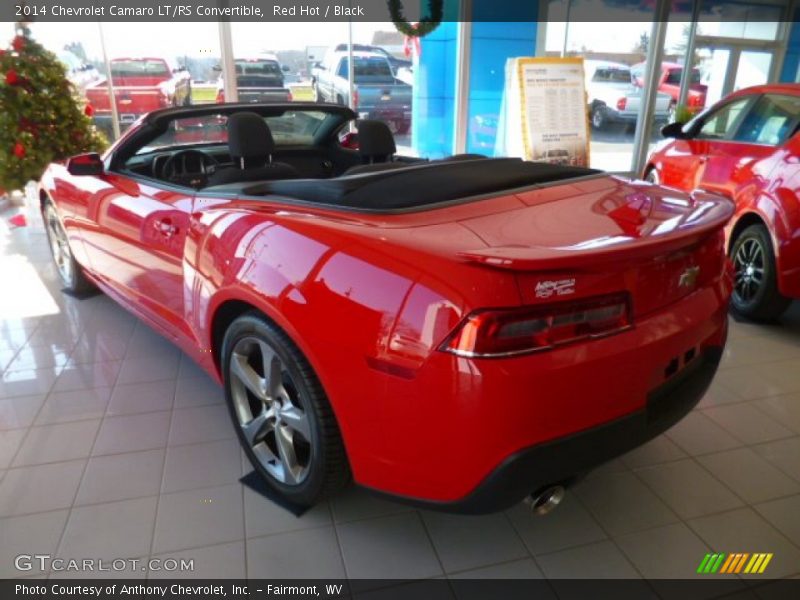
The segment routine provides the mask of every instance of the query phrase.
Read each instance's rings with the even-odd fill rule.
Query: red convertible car
[[[729,96],[685,125],[671,124],[661,130],[665,137],[672,138],[657,148],[648,161],[644,174],[649,181],[689,191],[699,189],[727,196],[736,202],[736,214],[728,226],[728,247],[735,271],[735,286],[732,301],[733,306],[741,315],[757,320],[772,320],[784,313],[792,298],[800,298],[800,148],[800,84],[774,84],[743,89]]]
[[[723,249],[723,228],[734,208],[727,199],[703,193],[687,194],[576,167],[467,155],[434,161],[398,157],[389,128],[377,121],[358,122],[358,150],[342,146],[356,115],[343,105],[297,104],[231,104],[165,109],[148,114],[102,157],[86,154],[49,167],[41,182],[41,204],[54,258],[67,288],[96,285],[178,345],[224,385],[232,419],[248,457],[267,483],[289,500],[307,506],[353,480],[365,488],[442,510],[476,513],[505,508],[531,495],[536,508],[551,506],[574,477],[653,438],[685,415],[703,395],[716,370],[727,335],[726,313],[731,285]]]

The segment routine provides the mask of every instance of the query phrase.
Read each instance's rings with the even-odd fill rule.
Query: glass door
[[[738,66],[732,91],[756,85],[764,84],[768,82],[774,56],[772,51],[752,50],[741,50],[739,54]]]
[[[774,59],[774,49],[753,48],[743,44],[721,44],[710,42],[698,44],[697,51],[702,83],[707,87],[705,106],[710,106],[729,94],[740,89],[768,82]]]

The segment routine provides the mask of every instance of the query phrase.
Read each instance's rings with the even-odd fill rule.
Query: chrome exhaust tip
[[[523,501],[536,516],[543,516],[549,513],[557,507],[563,499],[565,494],[565,488],[560,485],[556,485],[546,487],[539,491],[529,496]]]

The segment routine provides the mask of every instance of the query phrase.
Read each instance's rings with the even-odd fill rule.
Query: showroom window
[[[239,102],[325,101],[352,107],[360,118],[383,120],[395,135],[399,154],[412,154],[410,133],[413,81],[412,59],[405,53],[404,38],[390,22],[361,23],[334,22],[328,23],[319,22],[271,24],[235,22],[231,24],[233,51],[238,71],[241,67],[245,71],[237,75]],[[271,61],[275,66],[267,73],[256,72],[252,69],[262,61]],[[353,60],[353,82],[350,81],[349,49],[348,43],[352,43]]]
[[[590,167],[617,172],[628,172],[631,167],[636,121],[643,97],[644,69],[652,24],[644,21],[605,23],[601,29],[593,22],[547,22],[546,56],[574,56],[583,58],[587,98],[587,117],[590,123]],[[669,120],[670,98],[661,92],[656,109],[655,119],[662,124]],[[654,128],[653,137],[658,136],[658,128]],[[612,36],[607,35],[610,30],[616,33]]]

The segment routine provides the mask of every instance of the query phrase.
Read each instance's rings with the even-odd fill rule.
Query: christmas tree
[[[38,180],[48,164],[83,152],[103,150],[107,142],[91,123],[91,107],[79,98],[74,87],[66,77],[65,69],[53,53],[46,50],[31,37],[29,28],[24,23],[17,23],[15,36],[7,50],[0,49],[0,188],[20,189],[30,180]]]

